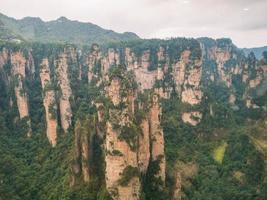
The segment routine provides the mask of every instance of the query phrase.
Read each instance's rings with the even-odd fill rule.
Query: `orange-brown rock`
[[[57,121],[56,117],[57,107],[56,103],[55,92],[51,86],[52,83],[50,77],[50,72],[49,63],[47,58],[45,58],[44,60],[43,58],[40,68],[40,75],[41,83],[43,90],[43,104],[45,109],[46,121],[46,132],[48,139],[52,146],[56,146],[57,134]]]
[[[177,63],[173,65],[173,74],[176,85],[176,89],[178,93],[181,93],[182,91],[182,86],[184,83],[185,77],[185,73],[187,66],[189,63],[189,57],[191,53],[190,51],[186,50],[181,54],[181,58],[180,59]]]
[[[118,136],[119,134],[114,130],[113,130],[112,126],[108,121],[107,125],[106,140],[105,144],[106,150],[105,163],[106,161],[106,173],[105,171],[106,179],[106,185],[108,190],[112,195],[114,199],[125,200],[125,199],[134,200],[138,200],[140,191],[140,181],[138,177],[133,177],[126,186],[122,186],[120,183],[124,169],[129,166],[138,167],[137,156],[136,152],[132,151],[130,147],[127,142],[123,140],[119,140]]]
[[[112,79],[109,87],[108,88],[108,96],[109,96],[111,100],[114,105],[118,105],[121,101],[120,90],[121,86],[120,85],[120,79],[116,78],[115,78],[113,79]]]
[[[174,185],[173,192],[171,200],[181,200],[182,198],[182,182],[181,173],[182,172],[178,171],[176,172],[175,173],[175,181]]]
[[[161,178],[164,183],[165,181],[165,177],[166,163],[164,149],[164,138],[163,131],[160,125],[161,109],[160,105],[159,104],[159,100],[157,95],[153,95],[152,104],[150,110],[150,117],[149,121],[150,125],[150,130],[151,150],[151,157],[153,161],[159,161],[160,170],[159,171],[157,175],[157,176]]]
[[[91,139],[93,127],[92,125],[93,123],[87,119],[79,119],[76,121],[74,133],[75,133],[75,138],[74,143],[75,141],[74,153],[74,157],[71,170],[72,170],[71,179],[70,185],[73,186],[77,183],[77,178],[81,177],[84,183],[88,183],[90,180],[91,175],[90,174],[90,167],[89,162],[90,164]]]
[[[60,115],[61,125],[65,133],[67,132],[69,127],[71,124],[72,112],[70,102],[70,98],[72,95],[68,74],[68,66],[67,57],[65,53],[61,53],[58,57],[58,58],[55,62],[57,79],[59,84],[60,90],[60,96],[59,103]]]
[[[0,52],[0,70],[4,68],[2,67],[7,63],[8,57],[8,50],[5,48],[3,48]]]
[[[15,82],[15,89],[14,87],[17,104],[18,110],[19,111],[20,119],[22,119],[29,116],[28,99],[27,94],[26,94],[23,82],[26,76],[26,60],[22,52],[16,52],[11,54],[12,74],[13,77]],[[27,135],[29,138],[31,135],[31,125],[30,120],[27,121],[29,128]]]
[[[150,136],[149,123],[148,119],[143,119],[141,125],[142,133],[143,134],[139,135],[138,156],[138,166],[140,170],[141,173],[145,174],[147,172],[148,164],[149,166],[150,156]]]
[[[94,78],[95,74],[93,73],[93,69],[98,63],[99,61],[100,63],[101,54],[100,49],[98,45],[95,44],[93,45],[92,46],[91,52],[87,58],[87,61],[86,61],[88,68],[88,82],[90,83],[93,78]]]

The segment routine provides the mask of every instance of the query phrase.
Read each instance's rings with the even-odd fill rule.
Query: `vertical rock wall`
[[[43,58],[40,68],[40,76],[43,92],[43,104],[45,109],[46,123],[46,132],[48,139],[52,146],[56,146],[57,134],[57,108],[55,92],[53,87],[52,86],[52,82],[50,76],[49,60],[46,58],[44,60]]]
[[[165,182],[165,177],[166,163],[164,149],[164,138],[163,131],[160,125],[161,109],[159,105],[159,100],[157,95],[153,95],[152,103],[150,111],[150,129],[151,149],[151,156],[153,161],[159,161],[160,171],[159,169],[158,176],[163,180],[161,181]]]
[[[68,67],[67,56],[65,53],[61,53],[58,57],[58,58],[55,62],[56,72],[59,88],[60,86],[60,96],[59,103],[60,115],[61,125],[65,133],[67,132],[71,124],[72,112],[71,108],[70,99],[72,95],[72,92],[68,75]]]
[[[120,126],[127,126],[129,122],[129,118],[126,116],[129,114],[128,107],[122,110],[116,108],[109,111],[110,113],[110,121],[107,122],[106,138],[105,142],[106,154],[105,158],[106,166],[106,185],[108,190],[114,199],[124,200],[125,199],[131,200],[135,200],[139,199],[140,191],[140,182],[139,177],[132,177],[125,183],[121,183],[123,176],[124,171],[129,168],[138,169],[137,154],[131,147],[127,142],[119,137],[121,133],[120,131],[113,127],[114,122]],[[129,102],[127,102],[127,98],[122,98],[120,93],[121,85],[120,79],[114,78],[111,83],[108,89],[108,95],[112,102],[115,107],[122,102],[129,104]]]
[[[14,87],[17,104],[18,109],[20,117],[20,119],[22,119],[29,116],[28,98],[25,90],[24,81],[26,77],[26,60],[22,52],[15,52],[11,54],[12,76],[15,83],[15,87]],[[31,135],[31,123],[29,119],[28,119],[27,123],[29,127],[29,129],[27,133],[27,136],[30,137]]]

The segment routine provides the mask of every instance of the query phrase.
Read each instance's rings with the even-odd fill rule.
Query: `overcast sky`
[[[154,38],[179,37],[183,36],[188,37],[195,37],[206,36],[215,38],[224,37],[230,37],[238,47],[254,47],[267,45],[267,0],[0,0],[0,12],[9,16],[17,18],[22,18],[26,16],[32,16],[39,17],[46,21],[55,19],[61,16],[64,16],[70,19],[94,23],[104,28],[111,29],[118,32],[122,32],[129,31],[137,33],[141,38]]]

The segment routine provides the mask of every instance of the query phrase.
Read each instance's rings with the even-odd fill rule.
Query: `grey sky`
[[[61,16],[65,16],[70,19],[94,23],[105,28],[120,32],[129,31],[137,33],[140,37],[147,38],[160,38],[184,36],[187,37],[195,37],[206,36],[215,38],[222,37],[230,37],[238,47],[250,47],[263,46],[267,45],[267,0],[0,0],[0,12],[9,16],[17,18],[21,18],[27,16],[37,16],[46,21],[55,19]]]

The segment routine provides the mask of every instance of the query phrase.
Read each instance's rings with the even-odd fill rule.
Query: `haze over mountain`
[[[85,23],[77,21],[71,21],[65,17],[61,17],[55,20],[46,22],[42,21],[40,18],[34,17],[26,17],[20,20],[15,19],[4,15],[0,13],[0,39],[9,40],[22,40],[39,42],[46,43],[56,42],[60,43],[85,44],[89,45],[93,43],[99,43],[101,44],[107,42],[124,41],[131,40],[140,38],[134,33],[127,32],[125,33],[117,33],[111,30],[107,30],[100,27],[94,24],[90,23]]]
[[[250,52],[253,52],[255,55],[257,59],[261,59],[262,57],[263,52],[266,51],[267,51],[267,46],[262,47],[250,48],[244,48],[243,50],[247,56]]]

